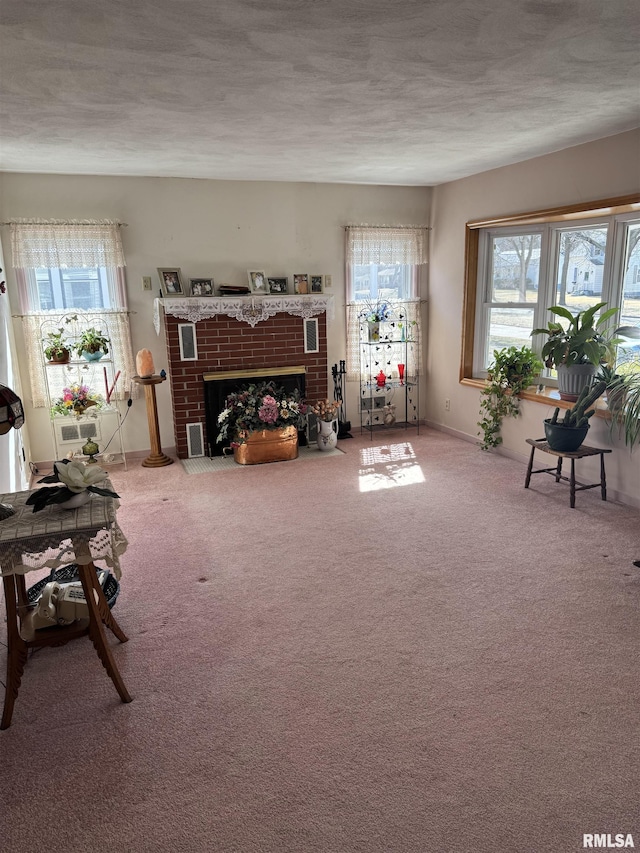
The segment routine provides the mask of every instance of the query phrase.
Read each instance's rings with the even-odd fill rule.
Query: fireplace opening
[[[281,367],[247,370],[204,373],[205,420],[207,436],[208,456],[222,456],[224,448],[229,446],[229,441],[216,442],[219,430],[218,417],[225,407],[225,402],[228,395],[251,383],[271,381],[278,387],[282,387],[289,393],[298,390],[302,399],[306,397],[306,367],[302,366]],[[300,445],[306,443],[306,435],[299,434]]]

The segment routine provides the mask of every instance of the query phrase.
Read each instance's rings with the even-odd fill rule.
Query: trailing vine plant
[[[502,422],[505,417],[516,417],[519,413],[519,393],[533,384],[543,366],[535,353],[528,346],[516,347],[513,346],[493,351],[494,359],[488,369],[487,384],[481,393],[480,420],[477,424],[482,432],[481,449],[486,450],[497,447],[503,442],[500,434]]]

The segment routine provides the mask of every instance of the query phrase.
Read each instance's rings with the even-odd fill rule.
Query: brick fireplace
[[[171,389],[176,453],[179,458],[188,458],[187,424],[202,423],[205,450],[215,444],[216,435],[207,435],[205,397],[203,374],[228,371],[247,371],[304,366],[306,373],[306,399],[313,402],[327,397],[330,374],[327,357],[326,313],[318,313],[318,352],[305,352],[305,334],[303,317],[280,312],[253,325],[223,314],[202,318],[195,323],[196,360],[184,360],[181,353],[179,326],[190,321],[165,313],[164,320],[168,360],[167,371]]]

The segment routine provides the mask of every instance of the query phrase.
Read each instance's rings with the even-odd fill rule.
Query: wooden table
[[[123,702],[131,700],[105,637],[104,625],[123,643],[128,639],[112,615],[96,574],[94,560],[105,561],[119,580],[121,574],[119,560],[128,543],[116,521],[117,500],[93,495],[88,503],[76,510],[66,510],[52,504],[36,514],[25,503],[31,491],[0,495],[0,502],[13,506],[17,513],[0,522],[0,568],[2,572],[7,618],[7,673],[4,706],[0,729],[7,729],[10,725],[29,649],[66,644],[69,640],[89,635],[100,659]],[[25,579],[26,573],[45,568],[56,568],[73,563],[78,564],[79,574],[88,608],[88,616],[69,625],[35,630],[32,621],[34,607],[28,603]]]
[[[163,453],[161,448],[155,386],[167,378],[156,374],[149,377],[136,376],[132,377],[136,383],[144,387],[146,403],[151,450],[151,454],[141,462],[143,467],[162,467],[172,464],[174,460]]]
[[[606,490],[606,481],[604,457],[604,453],[610,453],[612,449],[606,449],[583,445],[574,452],[563,452],[552,450],[545,439],[535,440],[529,438],[525,440],[532,448],[525,481],[525,488],[529,488],[530,481],[532,474],[541,473],[548,473],[555,477],[556,482],[564,481],[570,484],[570,507],[575,509],[575,492],[600,487],[602,500],[606,501],[607,497]],[[596,455],[600,455],[600,482],[591,484],[583,484],[576,481],[575,476],[575,460]],[[549,454],[558,458],[557,464],[553,467],[533,470],[534,455],[536,450]],[[562,465],[564,457],[571,460],[571,468],[570,477],[562,476]]]

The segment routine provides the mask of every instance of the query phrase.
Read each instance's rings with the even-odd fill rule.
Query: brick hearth
[[[196,325],[198,360],[181,362],[178,326],[186,321],[165,315],[164,321],[168,355],[168,374],[172,397],[176,454],[180,458],[186,458],[188,454],[186,424],[202,423],[205,445],[215,442],[215,436],[207,436],[203,374],[216,371],[247,370],[304,365],[306,369],[306,399],[313,402],[327,397],[329,376],[327,357],[326,314],[318,315],[319,353],[304,353],[303,319],[282,312],[253,326],[222,315],[200,320]]]

